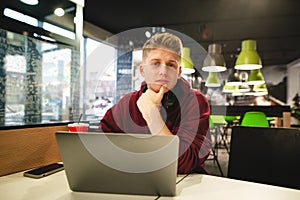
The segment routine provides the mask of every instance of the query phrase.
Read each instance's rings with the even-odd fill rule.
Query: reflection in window
[[[70,81],[72,49],[66,46],[48,43],[30,38],[21,35],[6,31],[0,29],[0,39],[5,45],[0,54],[0,60],[4,65],[0,65],[2,76],[0,80],[1,94],[5,96],[0,99],[1,111],[5,112],[1,116],[1,125],[17,125],[37,123],[43,123],[53,121],[69,120],[70,88]]]
[[[0,38],[4,45],[3,51],[0,51],[0,71],[1,75],[0,80],[1,93],[0,98],[0,126],[5,125],[17,125],[46,123],[56,121],[73,120],[74,111],[73,106],[74,100],[74,91],[81,91],[75,95],[79,95],[78,101],[75,102],[79,109],[78,112],[83,113],[85,117],[84,120],[93,120],[97,121],[102,118],[107,109],[111,107],[116,101],[116,74],[115,65],[116,49],[109,45],[90,39],[86,39],[86,54],[84,65],[78,65],[74,61],[79,53],[70,47],[58,44],[50,43],[30,38],[25,36],[0,29]],[[73,72],[74,68],[76,73]]]
[[[26,61],[24,56],[18,55],[5,55],[6,81],[6,97],[5,118],[5,122],[7,125],[12,124],[16,125],[19,124],[23,124],[24,113],[25,97],[24,93],[25,85]]]
[[[58,120],[56,121],[68,120],[68,109],[70,97],[70,81],[71,59],[71,50],[67,48],[62,48],[56,45],[44,44],[42,46],[42,83],[42,118],[44,122]]]

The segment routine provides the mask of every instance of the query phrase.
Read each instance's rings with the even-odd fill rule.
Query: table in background
[[[213,115],[236,116],[240,116],[242,117],[246,112],[251,111],[260,111],[265,113],[267,117],[275,117],[276,120],[275,125],[277,127],[290,127],[291,108],[287,105],[288,106],[276,106],[278,105],[270,106],[233,106],[215,105],[211,105],[210,107],[212,116]],[[282,122],[281,124],[281,120],[282,118]]]

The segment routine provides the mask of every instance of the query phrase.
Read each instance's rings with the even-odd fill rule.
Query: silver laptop
[[[130,194],[168,196],[176,196],[177,159],[178,161],[179,141],[178,136],[152,136],[145,134],[92,133],[80,133],[56,132],[56,138],[64,166],[69,186],[72,191],[83,192],[111,193],[122,194]]]

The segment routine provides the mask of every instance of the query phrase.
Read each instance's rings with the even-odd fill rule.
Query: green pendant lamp
[[[243,96],[244,93],[240,91],[239,90],[239,86],[234,86],[234,90],[232,94],[230,95],[235,96]]]
[[[182,55],[181,60],[182,73],[185,74],[191,74],[195,72],[194,66],[192,61],[190,57],[190,49],[186,47],[183,47]]]
[[[222,72],[227,70],[225,60],[222,54],[221,53],[221,45],[219,44],[210,44],[208,48],[208,53],[203,62],[203,65],[202,70],[208,72]]]
[[[256,49],[256,41],[254,40],[246,40],[242,41],[242,48],[240,53],[236,61],[235,69],[242,70],[249,70],[258,69],[262,68],[262,63],[260,57],[257,52]]]
[[[235,89],[236,86],[232,85],[229,85],[227,81],[226,81],[223,87],[223,88],[222,92],[225,93],[233,93]]]
[[[261,69],[253,69],[255,70],[251,70],[250,73],[247,83],[249,85],[251,85],[264,84],[265,82],[264,78],[260,70]]]
[[[261,96],[266,95],[268,94],[268,90],[265,83],[264,84],[260,84],[254,85],[253,89],[255,92],[255,96]]]
[[[220,79],[219,78],[217,72],[209,72],[209,74],[206,80],[205,85],[207,87],[220,87],[221,85]]]

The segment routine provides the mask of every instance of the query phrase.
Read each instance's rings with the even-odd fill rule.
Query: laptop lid
[[[80,133],[56,132],[56,137],[70,189],[73,191],[84,192],[90,192],[130,194],[170,196],[174,196],[176,192],[177,162],[179,147],[179,140],[177,136],[152,136],[145,134],[129,134],[107,133]]]

